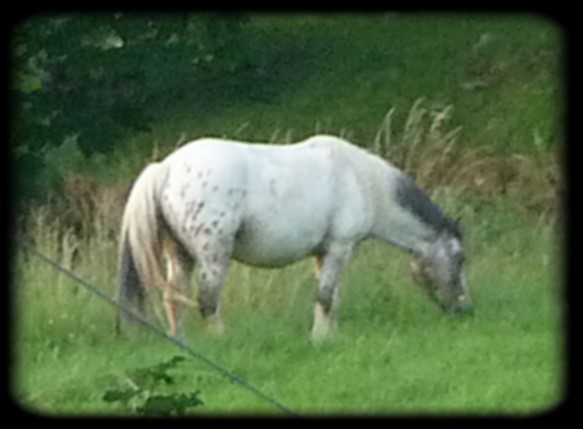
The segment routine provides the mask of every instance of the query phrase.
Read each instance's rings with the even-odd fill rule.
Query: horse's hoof
[[[325,330],[319,329],[317,330],[313,330],[310,338],[313,345],[320,345],[324,343],[329,341],[333,336],[333,334],[331,329]]]
[[[222,323],[212,322],[208,322],[205,327],[207,332],[213,335],[214,335],[218,336],[223,334],[224,332],[224,326]]]

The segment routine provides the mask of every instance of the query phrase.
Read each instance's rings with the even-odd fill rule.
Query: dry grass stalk
[[[452,187],[461,192],[468,192],[488,199],[495,196],[508,195],[528,208],[538,212],[557,213],[561,186],[558,162],[553,157],[539,153],[530,156],[520,155],[505,156],[490,154],[488,148],[461,149],[457,144],[461,134],[461,126],[448,130],[447,123],[453,111],[452,105],[433,112],[423,107],[424,99],[416,100],[410,110],[400,137],[395,139],[392,126],[393,107],[387,114],[374,139],[373,150],[378,154],[389,159],[413,177],[423,187],[431,192],[439,188]]]

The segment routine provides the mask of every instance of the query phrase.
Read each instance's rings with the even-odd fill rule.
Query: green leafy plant
[[[154,365],[135,369],[126,373],[115,374],[124,382],[125,386],[107,390],[102,397],[103,401],[111,403],[120,403],[131,412],[145,416],[159,416],[164,417],[176,415],[184,415],[187,410],[203,405],[199,390],[182,393],[173,392],[169,391],[168,386],[175,386],[175,378],[167,372],[175,367],[186,358],[182,356],[175,356],[167,361]]]

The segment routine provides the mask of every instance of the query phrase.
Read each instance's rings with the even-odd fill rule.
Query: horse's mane
[[[413,179],[403,172],[399,177],[396,184],[396,191],[395,195],[398,203],[404,208],[428,225],[438,233],[445,232],[461,240],[461,232],[459,228],[458,223],[449,218],[437,205],[433,203],[427,194],[415,183]]]

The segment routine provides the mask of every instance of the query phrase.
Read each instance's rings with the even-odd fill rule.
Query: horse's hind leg
[[[168,241],[165,246],[165,252],[167,263],[167,284],[163,294],[164,304],[169,326],[169,333],[174,336],[181,335],[183,330],[182,321],[183,311],[185,306],[194,307],[195,303],[189,299],[189,286],[191,274],[194,266],[194,262],[183,247],[177,243]]]
[[[339,302],[338,295],[340,275],[352,253],[352,245],[333,245],[323,257],[321,265],[321,272],[319,278],[319,287],[317,301],[315,305],[314,319],[314,323],[312,331],[312,340],[318,342],[330,336],[337,326],[337,314]]]
[[[199,308],[209,330],[215,334],[219,334],[223,332],[223,326],[220,314],[220,297],[222,289],[228,273],[230,261],[230,254],[229,247],[221,246],[209,246],[203,252],[199,252],[200,274]]]

